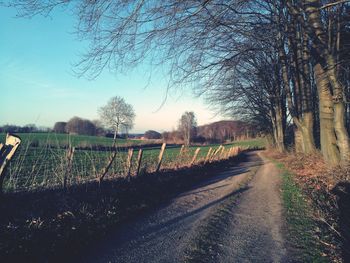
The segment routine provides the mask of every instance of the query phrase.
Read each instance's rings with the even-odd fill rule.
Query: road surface
[[[227,227],[220,237],[220,250],[215,261],[220,262],[287,262],[287,251],[282,232],[284,223],[279,188],[280,179],[278,169],[270,162],[262,157],[260,152],[249,152],[245,161],[225,171],[221,172],[195,187],[191,190],[179,195],[166,205],[145,216],[125,225],[119,230],[111,234],[111,238],[97,245],[82,261],[89,262],[184,262],[188,248],[192,247],[195,239],[201,239],[199,230],[201,225],[205,224],[223,202],[236,195],[235,203],[232,207],[232,216],[229,220]]]

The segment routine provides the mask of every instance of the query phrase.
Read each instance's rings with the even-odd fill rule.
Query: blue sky
[[[149,70],[146,63],[122,74],[103,72],[98,78],[91,80],[76,77],[73,72],[73,64],[79,60],[79,56],[87,49],[87,43],[78,41],[73,33],[75,21],[73,16],[67,12],[57,11],[49,17],[37,16],[31,19],[15,18],[16,12],[12,9],[0,7],[0,90],[1,94],[0,113],[0,125],[7,124],[23,125],[33,123],[39,126],[46,126],[51,127],[57,121],[65,121],[74,116],[92,119],[98,119],[97,109],[102,106],[113,96],[122,96],[129,103],[133,105],[136,113],[135,126],[132,132],[142,132],[149,129],[164,131],[176,128],[178,119],[184,111],[194,111],[197,117],[199,125],[222,119],[209,110],[201,99],[193,98],[191,91],[183,92],[171,92],[164,106],[157,111],[164,99],[167,82],[167,77],[159,73],[152,74],[152,80],[149,84]]]

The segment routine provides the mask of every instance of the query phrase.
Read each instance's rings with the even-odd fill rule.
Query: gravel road
[[[228,224],[228,229],[223,233],[221,242],[222,250],[216,261],[221,262],[285,262],[287,253],[281,232],[283,226],[282,209],[279,193],[279,177],[277,168],[271,163],[261,157],[259,152],[249,152],[245,161],[236,166],[229,169],[196,186],[190,191],[180,194],[169,203],[144,217],[129,223],[116,232],[111,234],[111,238],[96,246],[82,261],[89,262],[184,262],[186,249],[190,248],[194,236],[198,235],[199,228],[215,211],[223,202],[234,195],[238,197],[237,203],[233,208],[233,215]],[[255,174],[247,187],[241,188],[249,179],[253,173]]]

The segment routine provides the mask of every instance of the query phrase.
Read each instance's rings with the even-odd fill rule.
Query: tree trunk
[[[299,128],[298,130],[298,127],[295,127],[294,132],[294,139],[295,149],[296,153],[303,153],[303,139],[302,134]]]
[[[117,126],[114,131],[113,142],[113,146],[111,147],[115,147],[116,146],[117,138],[118,131],[119,127]]]
[[[306,11],[308,14],[308,19],[311,30],[312,29],[315,36],[315,46],[319,56],[322,60],[324,68],[320,69],[321,65],[316,65],[318,71],[322,70],[322,77],[325,76],[328,80],[321,80],[323,86],[326,90],[322,92],[325,97],[325,91],[332,100],[332,109],[334,125],[333,127],[335,131],[337,140],[336,143],[339,149],[341,161],[349,161],[350,151],[349,137],[345,127],[344,116],[344,89],[340,82],[336,73],[336,65],[335,60],[329,48],[326,36],[326,31],[322,23],[320,11],[321,1],[319,0],[306,0]],[[332,88],[333,96],[331,95],[330,88]],[[319,58],[317,62],[321,62]],[[323,82],[327,82],[327,84],[323,84]],[[322,89],[319,86],[318,89]]]
[[[282,112],[281,108],[279,111],[278,107],[272,107],[274,108],[270,110],[270,116],[272,124],[273,138],[274,145],[277,149],[279,152],[283,152],[285,150],[284,139],[284,132],[283,123]]]
[[[344,105],[341,101],[340,103],[334,103],[334,126],[337,139],[337,145],[339,149],[340,153],[340,157],[342,162],[348,162],[349,160],[350,154],[349,143],[349,139],[347,131],[345,127],[345,123],[344,119],[345,115],[345,109]]]
[[[319,62],[317,63],[314,68],[315,77],[317,88],[319,100],[319,107],[320,129],[320,134],[321,150],[324,158],[327,163],[334,165],[339,163],[340,159],[339,151],[337,147],[337,140],[335,134],[334,119],[333,102],[329,87],[329,84],[327,76]]]
[[[276,109],[276,144],[278,151],[283,152],[285,151],[284,136],[283,121],[282,110],[280,106],[277,106]]]
[[[314,124],[313,117],[313,113],[311,112],[305,112],[303,115],[302,120],[301,131],[302,139],[303,151],[305,154],[309,154],[315,152],[316,149],[314,140],[313,129],[313,122]]]
[[[115,130],[114,133],[113,140],[116,141],[117,135],[117,130]]]

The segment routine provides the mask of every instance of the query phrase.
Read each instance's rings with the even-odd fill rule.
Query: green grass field
[[[82,135],[56,134],[58,133],[19,133],[15,135],[18,135],[22,140],[22,144],[33,143],[31,144],[36,144],[40,146],[45,146],[49,144],[55,146],[65,146],[70,144],[75,147],[106,146],[111,146],[113,142],[112,138],[94,136]],[[132,140],[118,139],[117,142],[118,145],[123,145],[138,144],[143,142],[140,140]],[[0,133],[0,141],[5,141],[6,133]]]
[[[99,145],[103,145],[107,146],[111,145],[112,139],[108,138],[89,136],[80,136],[76,135],[70,136],[62,134],[53,134],[43,133],[41,134],[18,134],[22,139],[22,143],[14,158],[10,163],[6,173],[6,178],[4,188],[9,191],[23,190],[62,185],[64,178],[67,174],[67,167],[66,150],[51,146],[66,145],[70,139],[73,146],[81,146],[84,141],[84,147]],[[79,183],[97,178],[108,162],[108,160],[112,153],[108,151],[98,151],[92,150],[76,150],[74,154],[72,166],[68,179],[70,184]],[[181,166],[185,166],[190,163],[195,151],[199,146],[191,147],[179,158],[180,146],[178,147],[170,147],[166,149],[162,164],[162,168],[175,168]],[[161,146],[150,149],[144,149],[141,168],[141,172],[151,172],[156,169],[160,147]],[[109,172],[114,177],[123,177],[126,173],[126,167],[127,151],[120,151],[117,156]],[[254,147],[263,147],[263,140],[236,141],[235,143],[224,145],[226,150],[233,146]],[[214,144],[212,145],[202,146],[197,158],[197,162],[204,160],[208,152],[209,148],[216,149],[221,145]],[[142,141],[136,140],[118,140],[118,145],[137,145],[142,144]],[[135,150],[133,157],[131,169],[132,174],[136,173],[137,150]],[[38,140],[38,146],[34,147],[32,145],[33,140]],[[5,135],[1,133],[1,141],[4,141]]]

